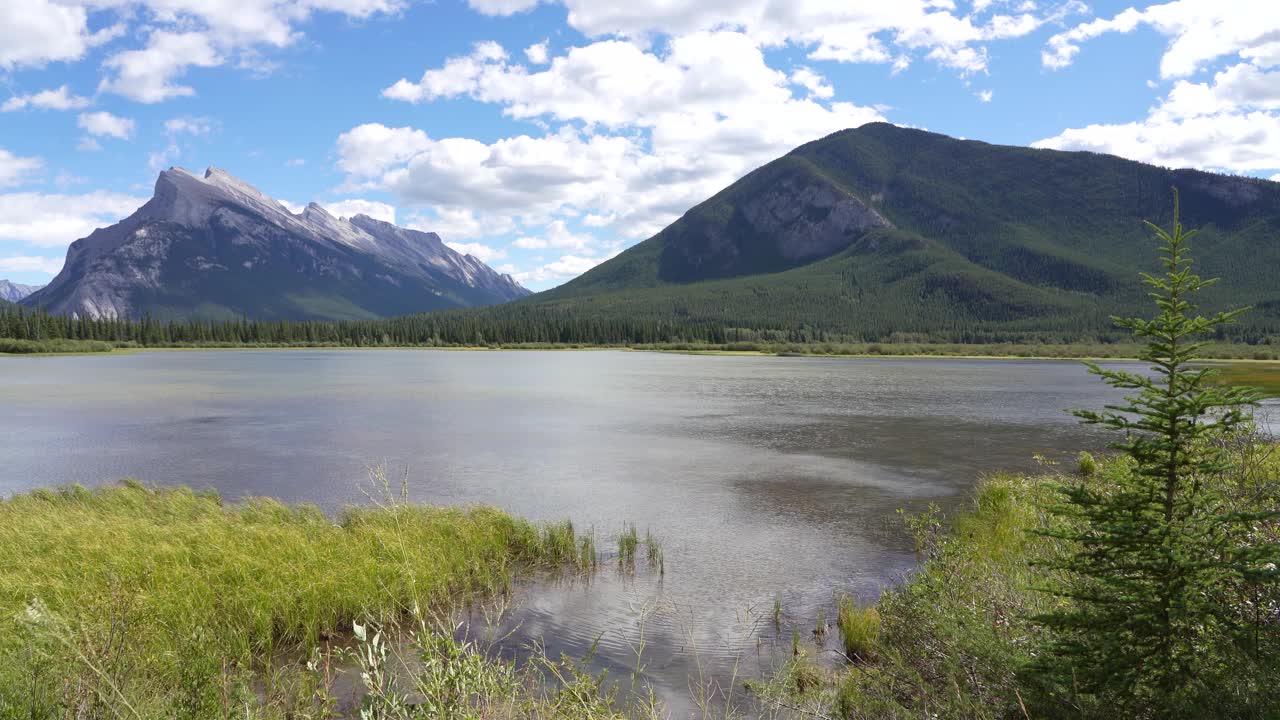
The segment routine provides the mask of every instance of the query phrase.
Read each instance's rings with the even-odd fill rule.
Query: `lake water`
[[[578,528],[594,527],[604,550],[628,521],[662,539],[666,574],[603,572],[591,582],[534,587],[513,617],[518,626],[509,646],[543,637],[552,652],[582,653],[598,640],[597,666],[632,669],[643,637],[645,677],[678,712],[687,708],[687,678],[701,666],[711,678],[753,672],[768,662],[774,600],[784,607],[786,643],[795,628],[808,635],[820,610],[832,615],[836,591],[870,598],[913,566],[915,558],[894,510],[955,505],[983,472],[1031,469],[1033,454],[1069,461],[1079,449],[1100,447],[1102,435],[1078,425],[1063,408],[1099,406],[1116,398],[1077,362],[704,356],[618,352],[483,352],[337,350],[166,352],[74,357],[0,358],[0,494],[76,482],[91,486],[133,476],[149,483],[215,488],[228,498],[259,494],[334,509],[364,500],[360,487],[373,463],[407,474],[412,500],[443,504],[486,503],[537,520],[572,519]]]

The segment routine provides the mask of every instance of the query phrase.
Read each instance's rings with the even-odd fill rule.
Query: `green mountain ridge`
[[[691,210],[667,228],[567,284],[506,306],[473,311],[491,317],[553,313],[601,321],[620,319],[778,329],[806,326],[875,340],[899,331],[953,337],[984,333],[1085,337],[1110,332],[1110,316],[1142,309],[1147,297],[1137,273],[1152,270],[1153,240],[1142,220],[1165,221],[1172,214],[1172,187],[1180,191],[1185,226],[1201,228],[1192,246],[1199,273],[1228,280],[1204,299],[1207,307],[1254,306],[1240,332],[1275,334],[1280,331],[1280,183],[1187,170],[1170,170],[1106,155],[993,145],[879,123],[839,132],[807,144],[749,174]]]

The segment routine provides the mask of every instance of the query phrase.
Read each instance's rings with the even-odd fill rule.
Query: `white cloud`
[[[1050,38],[1042,56],[1043,65],[1055,69],[1066,67],[1074,61],[1082,43],[1109,33],[1128,33],[1147,25],[1170,39],[1160,63],[1161,76],[1167,79],[1193,75],[1210,61],[1228,55],[1270,63],[1280,56],[1280,40],[1277,35],[1280,25],[1280,3],[1270,0],[1176,0],[1154,5],[1141,10],[1130,8],[1110,18],[1099,18],[1076,26]]]
[[[828,99],[834,96],[834,89],[823,76],[806,67],[801,67],[792,72],[789,82],[806,88],[812,98]]]
[[[588,255],[593,255],[596,239],[591,235],[575,233],[569,230],[564,220],[558,219],[547,224],[540,237],[520,236],[511,243],[513,247],[523,249],[544,249],[548,248],[569,249]]]
[[[976,95],[982,103],[990,103],[993,98],[993,91],[990,89],[980,90]]]
[[[1271,70],[1270,38],[1280,32],[1280,13],[1276,14],[1270,33],[1259,33],[1258,28],[1216,15],[1220,5],[1184,1],[1127,13],[1075,33],[1072,38],[1092,37],[1107,31],[1123,31],[1147,22],[1175,37],[1162,62],[1162,74],[1167,77],[1191,73],[1200,62],[1230,54],[1251,60],[1227,66],[1202,83],[1179,78],[1144,120],[1118,124],[1096,124],[1068,130],[1034,144],[1038,147],[1106,152],[1145,162],[1171,166],[1187,166],[1236,172],[1255,172],[1280,168],[1280,69]],[[1072,52],[1064,49],[1062,56],[1069,60]],[[1269,19],[1260,14],[1256,21],[1266,23]]]
[[[102,148],[101,144],[95,139],[88,136],[83,136],[77,143],[76,148],[79,150],[93,152],[100,151]]]
[[[40,247],[64,248],[73,241],[88,235],[95,229],[113,224],[134,211],[145,203],[146,199],[113,192],[99,191],[80,195],[48,194],[27,192],[0,194],[0,240],[20,242]]]
[[[544,65],[549,62],[548,41],[545,40],[525,48],[524,53],[527,59],[531,64],[538,65]]]
[[[66,84],[57,88],[44,90],[33,94],[15,95],[4,102],[0,107],[0,112],[10,112],[28,108],[37,109],[64,110],[81,109],[89,106],[91,102],[90,98],[73,95]]]
[[[43,160],[37,157],[24,157],[18,156],[0,147],[0,187],[7,187],[16,185],[29,179],[32,175],[43,167]]]
[[[488,142],[462,137],[433,138],[416,128],[365,124],[342,134],[337,141],[338,166],[348,172],[347,186],[387,191],[410,211],[409,226],[436,231],[452,241],[515,234],[511,247],[524,250],[557,249],[567,254],[519,276],[534,283],[569,277],[598,262],[604,251],[617,249],[621,242],[602,243],[597,237],[638,239],[650,235],[752,169],[820,136],[882,118],[877,109],[830,101],[835,89],[814,71],[783,73],[768,66],[759,43],[741,32],[697,32],[652,49],[637,42],[613,39],[571,48],[537,69],[514,61],[499,45],[481,42],[465,57],[450,58],[415,81],[403,79],[385,90],[383,95],[415,103],[464,96],[500,106],[507,115],[537,122],[546,129],[541,135],[520,134]],[[577,218],[579,230],[570,230],[566,218]]]
[[[1280,116],[1263,112],[1250,112],[1200,116],[1181,119],[1155,113],[1143,121],[1118,124],[1098,124],[1066,130],[1058,135],[1033,143],[1033,147],[1067,150],[1085,150],[1114,154],[1147,163],[1177,167],[1192,167],[1247,172],[1280,168]]]
[[[129,139],[133,135],[135,128],[135,121],[131,119],[117,116],[105,111],[100,111],[89,113],[83,113],[78,116],[77,125],[93,136],[106,136],[121,139]]]
[[[109,41],[123,34],[123,25],[115,25],[91,32],[88,26],[88,10],[75,3],[53,2],[49,0],[6,0],[0,4],[0,70],[26,66],[39,67],[51,62],[78,60],[92,47]]]
[[[112,56],[104,62],[104,67],[115,71],[115,75],[103,79],[99,87],[102,91],[115,93],[143,103],[155,103],[173,98],[194,95],[195,91],[189,86],[177,84],[173,81],[191,67],[213,67],[221,64],[225,58],[215,49],[208,35],[197,32],[180,32],[159,31],[152,33],[145,49],[125,51]]]
[[[368,123],[341,134],[338,139],[339,167],[350,174],[361,176],[374,176],[392,166],[406,161],[432,144],[425,132],[410,128],[391,128],[375,123]]]
[[[587,271],[610,258],[594,258],[571,255],[563,255],[557,260],[526,271],[509,272],[517,282],[524,284],[529,283],[536,284],[564,281],[570,279]]]
[[[488,264],[493,261],[503,259],[507,257],[507,253],[505,250],[480,243],[466,243],[445,241],[445,244],[456,251],[474,257],[482,262]]]
[[[1084,9],[1080,2],[1053,3],[1045,13],[1037,13],[1035,4],[1020,4],[1016,15],[989,14],[992,3],[984,3],[969,15],[958,14],[954,3],[947,0],[897,0],[877,3],[848,1],[740,0],[733,2],[708,2],[704,0],[630,0],[626,2],[604,2],[600,0],[558,0],[568,11],[568,24],[591,38],[614,36],[639,39],[655,34],[681,36],[703,31],[728,29],[741,31],[759,42],[772,45],[789,44],[809,48],[809,57],[816,60],[908,64],[908,54],[917,53],[967,74],[986,70],[986,41],[1025,36],[1047,22]],[[506,15],[533,7],[537,0],[469,0],[471,7],[487,14]]]
[[[468,0],[469,7],[484,14],[494,16],[507,16],[528,10],[536,6],[540,0]]]
[[[303,158],[293,158],[286,161],[285,165],[288,167],[301,167],[306,164],[306,160]]]
[[[0,271],[7,272],[34,272],[54,276],[60,271],[64,263],[63,258],[52,258],[37,256],[0,256]]]
[[[207,117],[199,117],[186,116],[171,118],[165,122],[164,127],[166,132],[173,135],[186,134],[197,136],[209,135],[216,127],[218,123]]]
[[[396,223],[396,208],[388,203],[359,199],[347,199],[343,200],[320,202],[328,212],[340,218],[348,218],[363,214],[372,218],[394,224]]]
[[[361,19],[376,15],[397,13],[407,4],[405,0],[110,0],[124,15],[138,15],[143,21],[142,32],[147,39],[144,47],[120,51],[107,58],[103,65],[110,72],[100,83],[100,90],[119,94],[140,102],[153,103],[196,94],[194,88],[178,81],[193,67],[214,67],[229,63],[259,74],[269,72],[277,66],[264,52],[270,49],[287,47],[295,43],[303,36],[296,26],[316,12],[330,12]],[[93,7],[93,0],[80,0]]]
[[[507,235],[515,229],[515,223],[511,218],[487,212],[478,217],[472,209],[464,207],[437,207],[428,212],[418,212],[409,217],[405,227],[426,232],[435,232],[443,238],[454,240],[463,240]]]

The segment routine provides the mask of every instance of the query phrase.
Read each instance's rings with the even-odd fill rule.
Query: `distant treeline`
[[[569,310],[544,306],[514,305],[473,310],[439,312],[373,320],[311,321],[263,321],[244,319],[228,321],[74,318],[8,304],[0,306],[0,338],[34,341],[62,339],[117,343],[143,347],[268,345],[376,347],[381,346],[456,346],[565,345],[654,346],[678,344],[724,346],[728,349],[750,349],[754,346],[880,343],[895,345],[953,344],[958,345],[1039,344],[1108,345],[1130,341],[1122,333],[1082,333],[966,328],[927,332],[897,332],[871,337],[808,324],[777,328],[742,328],[710,322],[696,323],[615,317],[587,317]],[[1227,328],[1217,336],[1217,341],[1254,346],[1267,345],[1280,346],[1280,339],[1257,332],[1255,328]]]

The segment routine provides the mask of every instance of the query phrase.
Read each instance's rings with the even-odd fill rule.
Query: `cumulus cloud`
[[[320,203],[330,214],[342,218],[349,218],[358,215],[365,215],[383,221],[394,224],[396,223],[396,208],[390,204],[363,199],[355,198],[335,201],[328,201]]]
[[[431,143],[425,132],[411,128],[390,128],[377,123],[368,123],[356,127],[340,135],[337,142],[340,168],[351,174],[359,176],[374,176],[394,165],[404,162],[426,149]]]
[[[91,112],[78,115],[77,125],[92,136],[101,137],[105,136],[120,139],[129,139],[133,135],[136,125],[134,120],[114,115],[105,111]]]
[[[559,283],[577,276],[589,270],[613,256],[598,258],[584,257],[572,255],[563,255],[553,262],[547,263],[526,271],[513,271],[509,272],[516,281],[523,284]]]
[[[507,257],[506,250],[481,243],[469,243],[445,241],[445,244],[456,251],[463,254],[469,255],[487,264]]]
[[[819,74],[805,67],[786,73],[768,66],[760,44],[742,32],[718,31],[675,37],[657,49],[632,40],[608,39],[574,47],[536,67],[517,62],[497,43],[479,43],[465,56],[451,58],[414,80],[402,79],[384,90],[385,97],[417,103],[464,97],[499,106],[506,115],[542,124],[543,134],[519,134],[488,142],[462,137],[433,138],[418,128],[364,124],[342,134],[337,141],[338,166],[348,173],[347,186],[389,191],[401,205],[416,210],[410,221],[454,239],[490,237],[515,227],[515,250],[558,249],[571,253],[525,277],[533,282],[583,266],[582,259],[598,255],[597,232],[630,239],[645,238],[748,171],[806,142],[838,130],[884,119],[875,108],[830,101],[835,91]],[[578,217],[586,232],[569,231],[567,217]]]
[[[37,157],[24,157],[18,156],[7,150],[0,148],[0,187],[7,187],[16,185],[27,180],[43,167],[43,161]]]
[[[1280,4],[1264,3],[1253,7],[1257,12],[1243,22],[1237,5],[1183,0],[1142,10],[1131,10],[1114,17],[1079,26],[1049,42],[1055,54],[1046,56],[1046,63],[1067,64],[1078,50],[1078,42],[1108,32],[1126,32],[1147,23],[1172,38],[1161,62],[1161,73],[1166,78],[1193,74],[1202,63],[1228,55],[1245,60],[1222,68],[1203,83],[1179,78],[1142,121],[1114,124],[1095,124],[1067,130],[1033,144],[1038,147],[1103,152],[1166,166],[1186,166],[1236,172],[1253,172],[1280,168],[1280,68],[1280,53],[1273,52],[1280,26]]]
[[[1098,124],[1066,130],[1058,135],[1033,143],[1034,147],[1067,150],[1084,150],[1114,154],[1147,163],[1177,167],[1191,167],[1244,172],[1280,168],[1280,116],[1265,112],[1231,113],[1184,118],[1177,118],[1156,112],[1143,121],[1118,124]]]
[[[268,71],[276,65],[264,53],[294,44],[303,36],[298,26],[316,12],[329,12],[360,19],[399,12],[405,5],[405,0],[112,0],[105,4],[117,11],[120,16],[140,22],[138,35],[146,39],[144,46],[116,51],[102,63],[107,73],[98,87],[102,91],[118,94],[140,102],[153,103],[196,94],[194,88],[180,81],[191,67],[217,67],[228,63],[256,72]],[[61,13],[68,16],[60,27],[45,34],[59,39],[42,54],[49,59],[76,59],[84,54],[84,48],[122,35],[123,25],[113,26],[105,37],[106,30],[90,35],[85,28],[86,9],[98,9],[103,3],[98,0],[68,0],[58,3],[59,11],[48,13],[51,17]],[[37,6],[47,4],[45,0],[18,0],[18,6],[28,3]],[[0,65],[5,63],[0,49]],[[5,46],[0,34],[0,48]]]
[[[41,273],[52,276],[57,274],[61,269],[64,262],[62,258],[27,256],[0,256],[0,271],[7,272],[32,272]]]
[[[56,2],[49,0],[7,0],[0,4],[0,69],[11,69],[18,67],[40,67],[50,62],[78,60],[91,48],[116,38],[124,33],[124,25],[117,24],[91,31],[88,22],[88,3]]]
[[[527,59],[531,64],[538,65],[544,65],[549,62],[548,45],[548,41],[545,40],[525,48],[524,52]]]
[[[80,195],[50,194],[27,192],[0,194],[0,240],[19,242],[39,247],[64,248],[75,240],[88,235],[95,229],[113,224],[134,211],[144,203],[147,199],[114,192],[99,191]]]
[[[1130,8],[1110,18],[1099,18],[1073,27],[1050,38],[1042,54],[1043,65],[1053,69],[1064,68],[1073,62],[1083,43],[1109,33],[1129,33],[1143,26],[1149,27],[1170,39],[1160,63],[1161,76],[1165,79],[1192,76],[1208,62],[1227,55],[1273,63],[1280,57],[1280,40],[1276,37],[1280,24],[1280,4],[1270,0],[1175,0],[1167,3],[1153,5],[1141,10]]]
[[[220,65],[224,60],[207,35],[199,32],[182,32],[158,31],[152,33],[145,48],[121,52],[107,59],[103,66],[115,72],[100,83],[99,90],[122,95],[142,103],[155,103],[174,98],[194,95],[195,91],[192,87],[174,82],[190,67],[209,67]]]
[[[823,76],[806,67],[799,67],[790,75],[790,82],[803,87],[807,89],[811,97],[822,99],[828,99],[834,96],[834,89]]]
[[[83,109],[91,104],[90,98],[75,95],[70,91],[68,86],[64,84],[57,88],[44,90],[33,94],[27,94],[15,95],[4,102],[0,107],[0,112],[11,112],[28,108],[46,110],[62,110]]]
[[[1097,124],[1069,129],[1034,144],[1038,147],[1105,152],[1160,165],[1185,166],[1239,172],[1280,169],[1280,68],[1280,9],[1280,4],[1263,0],[1243,0],[1227,3],[1198,0],[1177,0],[1141,9],[1129,9],[1114,16],[1083,23],[1052,37],[1043,53],[1044,64],[1052,69],[1070,65],[1086,41],[1110,33],[1126,33],[1147,26],[1170,39],[1160,61],[1161,78],[1175,80],[1167,94],[1152,107],[1144,119],[1127,123]],[[1235,59],[1203,82],[1189,80],[1208,64],[1226,58]]]
[[[1014,14],[994,13],[991,2],[984,2],[970,14],[960,14],[953,3],[934,0],[895,0],[891,2],[797,2],[793,0],[741,0],[731,3],[682,0],[556,0],[568,10],[568,24],[591,38],[615,35],[625,38],[642,38],[654,34],[681,36],[703,31],[726,29],[739,30],[757,41],[771,45],[790,44],[808,48],[811,60],[908,64],[910,54],[920,54],[940,64],[967,73],[985,71],[987,60],[984,42],[1025,36],[1048,22],[1085,9],[1078,0],[1047,4],[1046,10],[1037,12],[1035,4],[1021,3]],[[474,9],[490,15],[507,15],[532,8],[538,0],[468,0]]]
[[[547,224],[542,234],[536,237],[522,236],[515,239],[512,243],[513,247],[523,249],[545,249],[549,248],[574,250],[586,255],[594,255],[593,246],[597,243],[593,236],[581,233],[575,233],[570,230],[564,220],[558,219]]]

